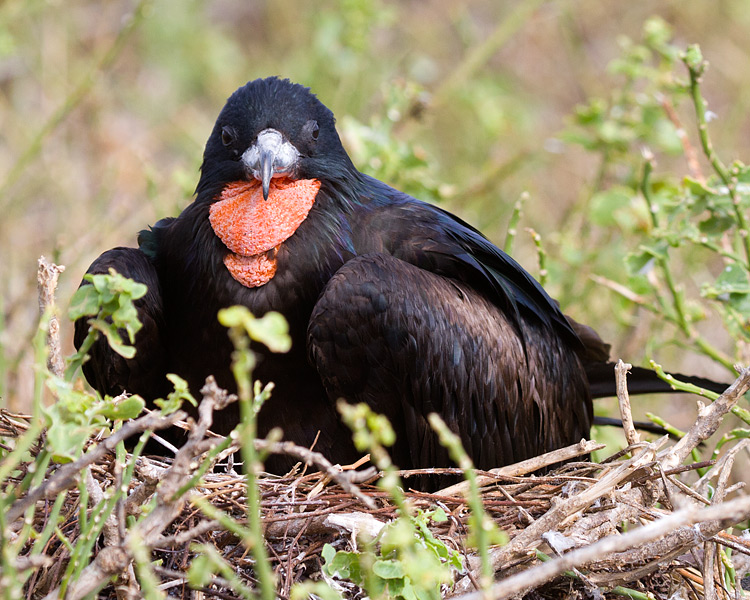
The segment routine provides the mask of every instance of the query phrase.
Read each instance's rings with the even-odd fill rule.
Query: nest
[[[728,485],[735,458],[748,442],[740,442],[716,461],[682,466],[692,450],[712,433],[750,383],[750,370],[743,370],[738,380],[713,404],[701,408],[698,420],[677,444],[666,438],[641,443],[632,429],[625,427],[632,445],[600,464],[579,459],[602,445],[587,441],[515,465],[477,474],[485,511],[509,537],[508,544],[488,549],[496,580],[491,591],[494,598],[637,595],[665,598],[729,598],[727,566],[717,553],[717,545],[733,548],[735,587],[740,590],[750,540],[724,531],[750,517],[750,497],[737,493],[743,484]],[[252,587],[256,571],[247,547],[236,533],[198,508],[196,498],[201,498],[241,523],[246,522],[247,492],[245,476],[235,472],[229,458],[238,447],[233,444],[212,460],[219,467],[206,472],[196,487],[182,496],[177,493],[194,475],[200,458],[222,439],[209,431],[213,412],[233,399],[210,382],[204,387],[199,420],[180,423],[190,429],[189,440],[172,459],[137,457],[127,496],[121,499],[93,545],[90,562],[67,590],[66,599],[81,598],[103,587],[99,597],[124,598],[142,595],[133,565],[136,543],[149,551],[160,588],[171,597],[195,597],[185,574],[195,555],[195,543],[210,544],[246,584]],[[257,450],[297,456],[299,467],[282,477],[261,474],[257,479],[265,541],[281,598],[288,598],[293,583],[324,578],[345,597],[362,597],[364,592],[351,583],[336,580],[321,572],[323,546],[353,550],[361,535],[373,534],[398,515],[390,496],[375,485],[380,474],[335,466],[316,453],[289,443],[256,440]],[[59,529],[73,546],[80,534],[79,521],[82,509],[89,515],[108,489],[121,484],[124,466],[113,459],[116,443],[139,432],[175,425],[184,413],[165,417],[152,413],[129,423],[107,439],[91,440],[88,452],[76,462],[49,467],[43,483],[17,499],[6,514],[5,526],[17,532],[33,507],[33,528],[43,530],[55,498],[64,493]],[[467,482],[432,493],[405,492],[413,508],[442,508],[449,519],[430,525],[434,536],[463,556],[464,570],[456,573],[453,585],[443,587],[444,596],[478,597],[479,558],[475,549],[467,547]],[[34,569],[26,590],[28,598],[57,597],[71,550],[57,535],[50,537],[42,553],[31,554],[31,544],[16,557],[17,569]],[[0,412],[0,436],[19,436],[28,427],[29,417]],[[206,597],[235,598],[226,581],[218,577],[197,589]],[[407,487],[410,476],[456,473],[454,469],[402,472]],[[88,506],[80,507],[80,480],[84,480]],[[125,525],[129,516],[140,517],[147,505],[149,511],[134,525]],[[20,482],[33,462],[22,464],[17,478]],[[696,468],[708,470],[698,478]],[[544,476],[532,474],[548,468]]]
[[[631,597],[640,598],[727,599],[740,592],[750,553],[750,539],[726,531],[750,517],[750,497],[742,493],[743,482],[729,485],[736,455],[750,444],[742,439],[716,461],[684,465],[694,449],[716,432],[723,418],[750,387],[750,369],[738,369],[740,376],[712,405],[700,406],[698,419],[678,443],[666,438],[642,443],[632,424],[625,380],[626,364],[617,368],[620,406],[628,447],[600,464],[587,461],[589,454],[602,445],[587,441],[516,464],[476,474],[485,513],[508,535],[509,543],[484,550],[495,577],[489,590],[478,591],[482,561],[477,550],[468,546],[469,486],[465,481],[434,493],[404,492],[411,509],[440,507],[449,518],[429,526],[433,536],[463,556],[463,569],[454,571],[454,582],[443,586],[441,595],[475,600],[488,591],[493,598]],[[27,477],[41,467],[34,461],[45,438],[43,432],[29,449],[29,459],[18,464],[4,480],[3,540],[18,552],[4,555],[2,564],[29,575],[24,590],[26,598],[58,598],[69,564],[82,567],[63,593],[68,600],[76,600],[98,592],[99,598],[140,598],[146,585],[138,565],[147,564],[151,588],[173,597],[237,598],[229,582],[218,575],[201,584],[188,583],[188,570],[200,543],[232,566],[229,574],[253,588],[259,569],[233,523],[246,524],[248,496],[245,476],[236,472],[231,458],[238,449],[237,440],[226,440],[210,432],[214,412],[236,400],[209,380],[204,388],[197,421],[188,420],[182,411],[166,417],[154,412],[127,423],[109,437],[90,439],[86,453],[74,462],[46,467],[44,477]],[[260,523],[279,598],[288,598],[295,582],[323,579],[344,597],[359,598],[366,594],[355,585],[325,573],[321,554],[326,543],[338,550],[355,550],[363,538],[372,538],[399,514],[392,497],[375,484],[381,475],[373,468],[362,470],[330,464],[322,455],[286,442],[254,440],[257,451],[290,455],[299,459],[298,467],[284,477],[260,474],[255,478],[260,498]],[[123,462],[115,460],[117,444],[130,437],[176,425],[189,429],[188,440],[172,459],[126,456]],[[53,306],[55,284],[62,268],[40,260],[40,307]],[[20,438],[34,422],[29,417],[0,410],[0,438]],[[63,371],[56,320],[49,322],[50,370]],[[95,529],[97,511],[115,489],[122,491],[109,517]],[[401,472],[406,489],[411,476],[442,476],[461,473],[457,468]],[[719,546],[733,549],[732,566]],[[0,572],[3,588],[13,582]],[[70,552],[83,548],[87,551],[72,557]],[[20,482],[36,479],[27,489]],[[54,535],[48,524],[58,522]]]

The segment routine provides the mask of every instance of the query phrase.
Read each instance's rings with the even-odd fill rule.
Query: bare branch
[[[376,505],[371,498],[363,494],[352,481],[352,473],[360,473],[354,476],[369,478],[375,475],[375,469],[366,470],[364,474],[357,472],[346,472],[335,466],[321,454],[290,442],[271,442],[259,439],[254,441],[256,449],[266,451],[275,454],[282,454],[292,456],[300,460],[306,464],[315,466],[340,485],[346,492],[351,494],[360,500],[369,508],[374,509]]]
[[[623,362],[620,358],[615,367],[617,393],[622,421],[623,428],[628,444],[632,445],[640,443],[640,436],[634,427],[630,401],[627,385],[627,374],[633,365]]]
[[[505,477],[518,477],[557,463],[564,462],[576,457],[588,454],[596,450],[603,449],[605,445],[592,440],[582,440],[576,444],[552,451],[533,458],[500,468],[490,470],[493,476],[477,476],[477,483],[480,487],[492,484]],[[435,493],[441,496],[455,496],[463,494],[470,488],[468,482],[463,481]]]
[[[41,256],[38,261],[38,296],[40,316],[48,310],[50,311],[50,319],[48,324],[47,343],[49,349],[48,364],[49,370],[59,378],[64,374],[64,361],[62,355],[60,336],[60,326],[59,319],[56,313],[56,305],[55,296],[59,275],[66,270],[64,266],[49,262],[45,257]]]

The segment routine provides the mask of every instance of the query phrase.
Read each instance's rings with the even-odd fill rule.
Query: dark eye
[[[234,142],[236,138],[236,134],[233,128],[228,126],[223,126],[221,134],[221,139],[224,146],[229,146]]]
[[[317,140],[318,138],[320,129],[317,121],[311,120],[306,125],[307,130],[308,128],[309,133],[313,140]]]

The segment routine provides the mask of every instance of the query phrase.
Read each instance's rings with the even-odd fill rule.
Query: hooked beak
[[[300,154],[293,144],[285,140],[279,131],[269,128],[260,132],[254,144],[243,153],[241,160],[248,173],[261,182],[264,200],[268,200],[271,178],[291,175],[296,167]]]

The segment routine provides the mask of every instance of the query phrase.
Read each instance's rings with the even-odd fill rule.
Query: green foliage
[[[444,183],[438,162],[424,148],[408,142],[396,134],[397,129],[405,125],[426,109],[429,100],[424,88],[413,82],[398,81],[383,88],[383,110],[371,117],[367,125],[347,114],[341,120],[340,130],[354,163],[363,171],[407,193],[428,201],[439,202],[451,196],[454,192],[453,187]]]
[[[618,283],[610,286],[622,296],[619,315],[636,314],[633,309],[640,307],[654,313],[656,328],[671,324],[677,342],[707,356],[734,372],[732,367],[750,337],[750,292],[748,231],[744,216],[750,207],[750,169],[738,161],[725,168],[714,152],[708,136],[706,107],[700,91],[700,78],[707,66],[696,45],[683,52],[672,40],[672,30],[662,19],[654,18],[645,23],[642,42],[622,40],[623,55],[609,66],[611,71],[623,80],[608,99],[595,99],[578,109],[564,137],[601,156],[601,170],[588,206],[591,222],[599,228],[598,237],[611,241],[604,253],[584,252],[575,261],[592,264],[599,274]],[[703,336],[696,324],[718,314],[736,347],[730,355]],[[704,176],[697,154],[680,122],[681,103],[692,103],[701,149],[713,172]],[[679,155],[685,158],[690,171],[688,176],[656,171],[656,157]],[[680,284],[679,280],[695,280],[691,287]],[[690,269],[688,265],[700,265],[700,269]]]
[[[395,433],[386,416],[374,413],[367,404],[363,403],[352,405],[341,403],[339,407],[343,419],[353,432],[353,439],[357,450],[364,452],[380,446],[391,446],[396,440]]]
[[[167,378],[173,385],[173,391],[169,393],[166,399],[158,399],[154,400],[154,404],[161,409],[162,414],[167,415],[171,414],[179,409],[185,400],[195,407],[199,404],[189,390],[187,382],[176,374],[167,374]]]
[[[452,580],[452,569],[462,570],[461,556],[435,537],[427,526],[431,519],[436,522],[444,521],[447,517],[440,508],[433,511],[418,511],[411,517],[402,516],[384,527],[377,539],[366,545],[371,551],[361,552],[336,551],[329,543],[325,545],[322,554],[325,561],[324,570],[328,575],[347,579],[364,588],[370,597],[385,597],[407,600],[436,600],[441,597],[440,586]],[[379,551],[371,550],[375,545]]]
[[[364,588],[370,597],[385,597],[409,600],[440,599],[440,586],[452,580],[452,569],[462,570],[461,556],[434,536],[428,527],[430,521],[443,522],[447,517],[441,508],[428,511],[413,510],[404,499],[402,486],[384,446],[391,445],[395,440],[393,429],[385,417],[377,414],[366,404],[349,405],[341,401],[338,406],[344,422],[352,429],[357,450],[369,452],[375,465],[384,472],[377,485],[388,492],[399,511],[399,517],[385,526],[374,540],[364,539],[362,551],[337,551],[329,544],[324,548],[325,570],[327,574],[347,579]],[[472,515],[477,506],[472,504]]]
[[[581,266],[589,263],[611,289],[621,296],[615,316],[633,314],[633,323],[651,313],[654,333],[670,332],[674,342],[718,363],[734,376],[734,363],[746,361],[746,350],[750,337],[750,249],[748,215],[750,208],[750,168],[738,160],[726,165],[714,150],[708,127],[714,115],[708,109],[700,87],[708,66],[697,44],[683,50],[673,42],[670,28],[658,18],[646,22],[641,43],[624,40],[622,57],[611,64],[611,71],[624,80],[607,100],[594,100],[578,110],[566,133],[566,138],[599,155],[601,167],[587,208],[599,239],[609,240],[604,252],[581,252],[575,258]],[[676,381],[652,361],[652,365],[672,387],[715,400],[716,394]],[[748,428],[738,427],[726,433],[715,443],[714,456],[728,443],[748,437]],[[671,165],[670,156],[678,156],[687,168],[657,170],[657,159]],[[750,411],[735,405],[731,412],[745,424],[750,424]],[[730,350],[717,346],[715,331],[723,327]],[[679,437],[683,434],[655,414],[647,416]],[[693,126],[689,129],[681,124],[686,117]],[[696,132],[697,144],[691,141],[690,129]],[[702,460],[699,451],[693,452],[693,461]]]
[[[120,421],[135,418],[142,410],[146,403],[138,396],[112,398],[108,396],[102,398],[97,394],[81,390],[75,384],[74,376],[87,357],[87,353],[99,335],[103,334],[114,351],[127,358],[132,358],[135,353],[134,347],[123,343],[121,332],[125,332],[132,344],[141,326],[133,302],[147,294],[146,286],[126,278],[111,270],[109,274],[84,276],[91,285],[84,285],[74,294],[69,310],[70,319],[88,318],[89,331],[78,352],[68,359],[68,367],[63,378],[44,372],[47,387],[52,393],[56,401],[48,407],[41,409],[47,430],[46,439],[47,446],[55,462],[69,462],[78,458],[86,442],[98,430],[107,429],[113,421]]]
[[[143,399],[136,395],[125,398],[119,397],[114,399],[108,396],[102,398],[95,394],[78,390],[68,381],[50,375],[47,383],[56,399],[54,403],[44,409],[45,421],[47,431],[46,440],[48,449],[52,452],[54,461],[60,463],[72,461],[79,457],[86,443],[96,431],[109,429],[113,421],[122,421],[137,417],[146,405]]]
[[[69,318],[75,320],[88,316],[89,330],[77,353],[70,358],[65,378],[71,380],[84,361],[87,354],[99,333],[104,334],[111,348],[125,358],[132,358],[135,354],[135,348],[123,342],[121,330],[125,331],[131,344],[135,343],[135,336],[141,327],[133,302],[146,294],[148,289],[145,285],[126,278],[117,273],[113,268],[108,274],[86,274],[83,278],[91,284],[81,286],[72,297],[69,310]]]
[[[26,494],[36,493],[52,474],[47,470],[51,462],[68,463],[82,459],[86,446],[95,446],[97,435],[105,436],[119,429],[124,421],[138,417],[146,403],[138,396],[103,397],[84,390],[75,376],[87,354],[80,352],[69,359],[69,367],[62,378],[48,371],[46,340],[50,315],[49,310],[41,319],[38,333],[35,337],[37,381],[38,388],[33,416],[26,433],[18,439],[6,440],[0,451],[0,516],[13,511]],[[68,549],[69,557],[60,579],[61,596],[78,579],[91,561],[96,544],[116,506],[126,498],[137,460],[148,438],[146,433],[139,439],[127,460],[123,441],[114,448],[122,483],[102,491],[101,498],[90,498],[87,480],[91,476],[85,471],[77,474],[79,501],[78,536],[73,543],[58,527],[62,520],[61,511],[68,496],[67,490],[58,494],[39,531],[35,531],[33,515],[37,507],[33,502],[27,510],[22,530],[12,535],[0,517],[0,571],[13,583],[4,591],[16,598],[33,573],[33,569],[17,570],[18,557],[31,547],[30,556],[41,555],[53,536]],[[140,326],[133,302],[146,293],[146,287],[113,273],[86,278],[92,283],[81,288],[70,309],[71,318],[92,317],[86,344],[90,347],[102,333],[115,351],[131,357],[135,349],[122,343],[121,331],[132,341]],[[133,549],[137,568],[145,598],[161,597],[151,570],[148,550],[136,543]],[[169,376],[176,388],[164,403],[164,414],[175,411],[183,399],[194,401],[184,381],[176,376]],[[51,393],[55,401],[45,408],[42,402],[42,386]],[[143,510],[139,518],[130,522],[133,526],[148,515],[149,510]]]
[[[621,84],[614,88],[609,98],[590,98],[588,103],[577,107],[562,138],[566,141],[578,144],[588,150],[602,155],[602,170],[606,172],[628,165],[632,168],[625,177],[633,178],[638,170],[638,146],[645,144],[652,148],[671,154],[679,154],[682,148],[674,126],[664,108],[664,102],[675,102],[686,96],[686,90],[676,79],[673,71],[679,60],[679,49],[670,43],[672,35],[671,27],[661,18],[652,18],[645,23],[642,43],[636,43],[624,36],[619,39],[622,55],[610,63],[608,71],[622,79]]]
[[[218,317],[221,324],[229,328],[243,330],[250,339],[262,343],[274,352],[283,353],[288,352],[291,348],[291,339],[288,324],[281,314],[273,311],[267,313],[261,318],[255,318],[245,306],[235,306],[230,308],[220,310]]]
[[[15,566],[18,556],[27,544],[33,544],[33,553],[40,553],[53,534],[66,546],[70,555],[62,577],[60,590],[62,595],[89,565],[97,542],[109,517],[128,492],[136,461],[148,437],[142,435],[128,460],[122,442],[115,448],[122,471],[121,485],[110,487],[89,507],[89,487],[83,476],[78,479],[79,505],[78,524],[80,535],[72,542],[57,527],[66,492],[57,496],[42,533],[35,532],[32,526],[33,504],[22,531],[8,544],[3,517],[23,496],[42,484],[50,461],[67,462],[78,460],[97,433],[105,434],[119,429],[123,420],[135,418],[143,410],[144,402],[139,396],[111,398],[84,391],[73,378],[87,357],[82,351],[71,358],[65,376],[60,378],[47,371],[46,339],[49,316],[45,314],[36,337],[38,381],[52,392],[56,401],[48,407],[42,406],[40,390],[34,419],[26,435],[15,441],[15,448],[10,451],[0,449],[5,455],[0,463],[0,540],[3,548],[0,567],[14,582],[14,589],[19,592],[33,571],[17,572]],[[108,275],[86,276],[91,285],[83,286],[75,295],[69,312],[72,319],[89,317],[89,332],[83,347],[89,348],[103,334],[114,350],[126,357],[134,356],[135,349],[122,341],[121,334],[132,342],[140,327],[134,301],[146,294],[146,287],[110,271]],[[235,365],[240,385],[243,421],[234,434],[248,440],[255,439],[255,416],[270,393],[271,386],[250,386],[253,358],[249,346],[249,339],[267,344],[273,351],[287,351],[291,344],[286,321],[274,312],[256,320],[243,306],[222,311],[221,317],[237,345]],[[263,596],[268,599],[275,597],[275,584],[268,565],[259,517],[259,498],[253,467],[248,467],[248,526],[239,523],[200,497],[194,503],[211,518],[219,520],[226,529],[235,533],[254,553]],[[194,547],[198,555],[189,571],[189,580],[197,585],[218,573],[241,597],[255,597],[253,590],[235,574],[232,568],[212,545]],[[152,568],[150,553],[137,536],[139,523],[151,513],[146,506],[137,518],[130,519],[127,534],[144,598],[158,598],[163,596]],[[166,399],[155,400],[163,415],[172,414],[185,401],[197,404],[184,379],[172,374],[167,376],[175,388]],[[208,451],[195,467],[193,475],[176,493],[172,500],[177,500],[198,484],[218,453],[227,448],[234,435]],[[256,465],[257,459],[252,442],[243,447],[246,465]],[[14,484],[8,478],[18,474],[21,467],[29,474]],[[44,440],[34,458],[29,451]]]
[[[644,194],[653,217],[653,227],[650,231],[648,241],[643,241],[627,260],[628,272],[632,283],[658,300],[660,291],[651,281],[646,270],[652,261],[659,265],[672,295],[671,301],[660,303],[660,313],[680,327],[688,336],[692,336],[694,322],[704,318],[711,308],[717,311],[735,343],[750,340],[750,288],[747,258],[743,256],[743,228],[737,217],[737,211],[747,211],[750,206],[750,195],[738,185],[735,196],[739,203],[737,208],[728,190],[717,175],[708,178],[705,183],[689,178],[675,185],[652,185],[648,175],[644,176]],[[669,267],[670,253],[678,250],[690,252],[701,249],[707,250],[704,255],[719,258],[724,265],[712,281],[705,281],[701,284],[700,298],[709,302],[687,299],[681,289],[670,286],[666,271]],[[750,173],[749,168],[737,163],[733,166],[734,180],[741,183]],[[704,352],[730,368],[733,360],[703,348]]]

